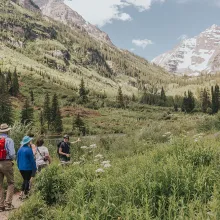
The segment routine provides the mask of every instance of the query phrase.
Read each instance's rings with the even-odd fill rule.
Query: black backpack
[[[64,141],[60,141],[57,145],[57,153],[59,157],[59,149],[61,145]]]

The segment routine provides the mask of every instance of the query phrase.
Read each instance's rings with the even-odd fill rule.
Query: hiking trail
[[[13,212],[13,211],[21,206],[23,202],[19,199],[19,194],[21,193],[16,193],[15,195],[14,193],[12,204],[14,205],[15,209],[8,211],[0,212],[0,220],[8,220],[9,213]]]

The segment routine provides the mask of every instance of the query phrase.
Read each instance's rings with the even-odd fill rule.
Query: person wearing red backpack
[[[13,160],[14,160],[16,156],[15,155],[14,141],[10,138],[9,139],[8,134],[11,129],[7,124],[1,124],[0,127],[0,211],[10,210],[14,208],[12,204],[12,200],[14,192],[14,179]],[[6,177],[8,186],[7,190],[6,199],[4,199],[4,192],[3,183],[4,177]]]

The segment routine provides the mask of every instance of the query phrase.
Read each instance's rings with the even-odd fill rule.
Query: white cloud
[[[139,47],[142,47],[144,50],[146,47],[146,46],[154,44],[151,40],[145,39],[142,40],[138,39],[134,39],[133,38],[132,43]]]
[[[130,48],[131,53],[132,52],[136,50],[134,48]]]
[[[184,34],[180,36],[176,39],[182,41],[188,38],[188,36]]]
[[[85,18],[85,20],[89,21],[91,23],[99,26],[103,26],[108,23],[111,23],[114,19],[117,20],[127,21],[132,20],[131,16],[128,14],[123,12],[123,9],[130,6],[137,8],[139,12],[144,11],[150,9],[151,4],[154,2],[164,2],[164,0],[64,0],[65,3],[74,10],[76,11]]]

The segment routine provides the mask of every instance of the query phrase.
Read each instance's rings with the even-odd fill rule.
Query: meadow
[[[81,143],[72,147],[73,164],[65,167],[61,166],[56,155],[56,145],[47,144],[53,158],[53,163],[36,177],[30,198],[17,210],[11,214],[10,219],[110,219],[220,219],[219,207],[220,199],[219,192],[220,186],[219,179],[220,175],[219,168],[220,164],[219,129],[219,115],[213,116],[198,114],[187,115],[181,112],[176,113],[166,108],[151,109],[146,107],[145,111],[135,112],[123,110],[118,110],[124,117],[119,118],[119,114],[108,114],[107,108],[102,110],[106,113],[105,119],[99,118],[98,122],[111,117],[123,126],[125,135],[114,136],[102,134],[96,136],[83,138]],[[17,174],[15,178],[21,178]],[[134,123],[135,118],[138,124]],[[14,132],[12,136],[18,133]],[[168,120],[167,114],[170,116]]]

